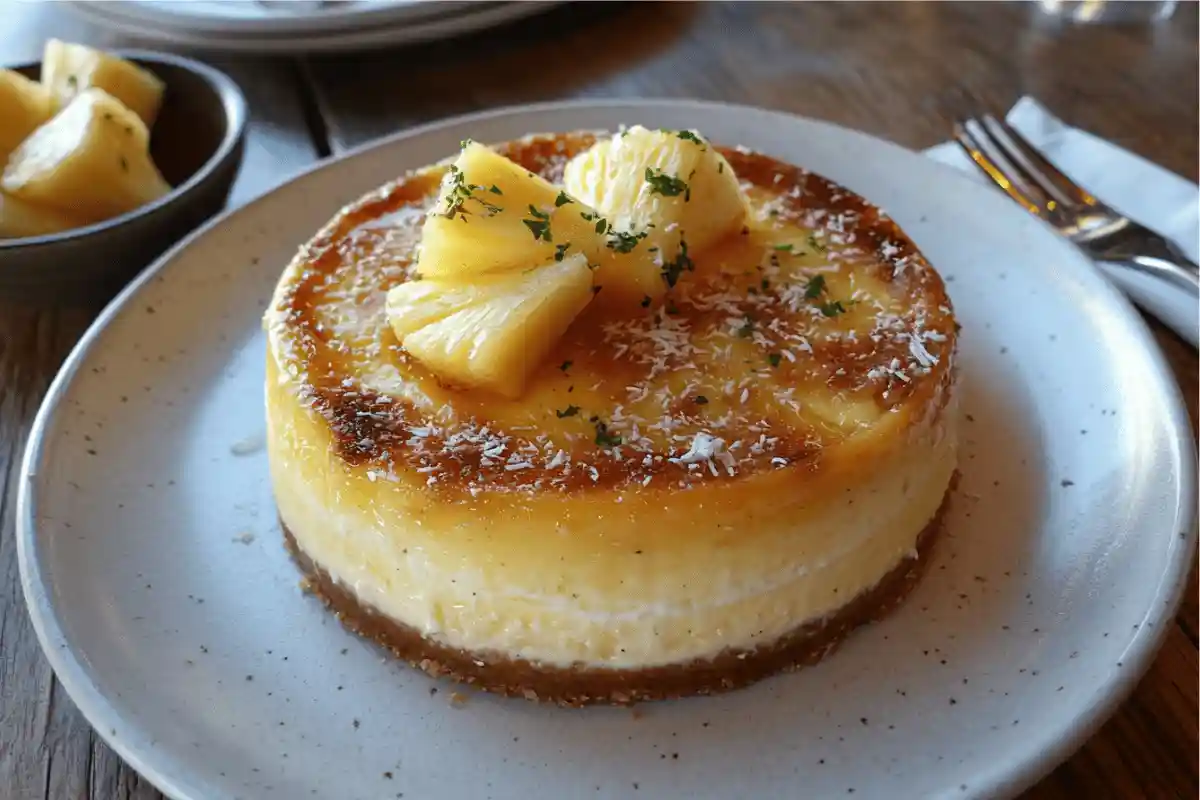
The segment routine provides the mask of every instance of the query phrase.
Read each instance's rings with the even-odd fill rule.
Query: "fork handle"
[[[1110,256],[1100,260],[1101,264],[1109,267],[1115,278],[1122,272],[1131,271],[1154,279],[1155,283],[1169,290],[1166,298],[1159,292],[1137,291],[1137,287],[1128,284],[1123,287],[1138,304],[1158,318],[1194,347],[1200,346],[1200,324],[1197,319],[1197,309],[1200,304],[1200,269],[1182,254],[1174,251],[1174,245],[1168,245],[1169,249],[1162,251],[1162,255],[1131,255],[1123,257]]]

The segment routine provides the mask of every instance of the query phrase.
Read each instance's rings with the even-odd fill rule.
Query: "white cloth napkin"
[[[1105,203],[1171,240],[1195,262],[1200,255],[1200,187],[1177,175],[1113,144],[1063,123],[1031,97],[1022,97],[1008,113],[1006,119],[1059,168]],[[1177,331],[1189,331],[1188,340],[1195,344],[1200,323],[1200,303],[1183,291],[1136,272],[1103,267],[1104,273],[1135,302]],[[938,161],[960,167],[982,181],[986,180],[954,142],[948,142],[930,148],[925,153]]]

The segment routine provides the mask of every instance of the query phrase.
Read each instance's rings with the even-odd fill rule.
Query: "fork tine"
[[[983,118],[982,125],[1004,150],[1012,161],[1019,163],[1028,176],[1061,205],[1068,208],[1081,204],[1096,206],[1097,200],[1057,168],[1044,156],[1021,134],[1005,121],[988,114]]]
[[[990,139],[984,140],[975,136],[968,126],[973,120],[965,120],[955,124],[954,131],[955,140],[966,154],[985,175],[1028,211],[1038,216],[1046,217],[1046,210],[1026,184],[1018,178],[1014,180],[1015,170],[991,143]]]

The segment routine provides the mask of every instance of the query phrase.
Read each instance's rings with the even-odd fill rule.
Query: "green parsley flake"
[[[579,406],[569,405],[565,410],[556,410],[556,414],[557,418],[561,419],[577,415],[580,410]]]
[[[781,364],[782,357],[780,353],[770,353],[768,357],[768,361],[772,367],[777,367]]]
[[[564,205],[573,203],[574,202],[565,191],[560,191],[560,192],[555,201],[555,206],[560,207]]]
[[[652,193],[656,193],[668,197],[674,197],[689,191],[688,184],[677,177],[667,175],[661,171],[647,166],[644,175],[646,182],[650,184]]]
[[[752,318],[747,317],[741,327],[737,331],[737,336],[740,338],[749,338],[752,336],[754,329],[754,323]]]
[[[846,312],[846,310],[841,301],[834,300],[822,303],[819,306],[821,313],[827,317],[833,317]]]
[[[614,447],[619,446],[622,442],[622,436],[609,432],[607,424],[595,417],[591,419],[595,428],[595,444],[601,447]]]
[[[650,296],[647,295],[642,299],[641,304],[641,308],[648,308],[651,304],[652,300]]]
[[[643,231],[637,234],[613,230],[609,234],[609,238],[606,244],[607,248],[618,253],[629,253],[636,247],[639,242],[648,236],[648,232]]]
[[[676,284],[683,271],[693,271],[695,266],[693,262],[688,255],[688,249],[686,241],[681,238],[680,243],[680,249],[675,259],[668,263],[664,264],[662,271],[663,276],[669,287],[673,288]]]
[[[556,245],[554,258],[556,262],[560,262],[564,260],[566,252],[570,246],[570,242]]]
[[[791,243],[784,243],[782,244],[777,244],[773,245],[773,249],[777,251],[784,252],[793,252],[795,246]]]
[[[483,191],[487,187],[468,183],[463,172],[454,165],[450,165],[448,172],[450,186],[446,198],[446,207],[440,214],[452,220],[457,217],[464,220],[470,212],[465,208],[466,203],[473,200],[479,204],[490,217],[502,211],[500,207],[489,203],[474,194],[478,191]],[[499,188],[494,186],[489,190],[498,195],[501,194]]]
[[[817,252],[824,252],[828,248],[819,242],[816,238],[815,234],[809,234],[807,238],[807,242],[810,248]]]
[[[533,235],[535,240],[551,242],[550,217],[549,213],[540,211],[531,204],[527,207],[532,218],[523,220],[523,224],[530,230]]]
[[[608,222],[603,218],[598,218],[595,224],[595,232],[598,234],[603,234],[607,232],[608,226]]]
[[[805,299],[814,299],[821,295],[825,288],[825,279],[823,275],[817,275],[809,279],[805,287]]]
[[[706,405],[709,401],[707,397],[703,395],[698,395],[693,399],[697,405]]]
[[[565,360],[559,367],[561,371],[566,372],[573,365],[573,361],[569,360]]]

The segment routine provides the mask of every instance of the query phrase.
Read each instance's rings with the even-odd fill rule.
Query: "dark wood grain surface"
[[[579,4],[466,39],[371,54],[303,59],[210,58],[242,83],[254,113],[247,157],[232,203],[239,205],[329,152],[336,153],[397,129],[454,114],[507,104],[578,97],[688,97],[760,105],[834,121],[920,149],[944,139],[955,116],[1006,108],[1022,94],[1033,94],[1063,117],[1196,181],[1198,168],[1197,6],[1186,2],[1167,24],[1123,26],[1062,25],[1031,6],[989,3],[690,4]],[[97,309],[76,308],[37,312],[6,306],[0,297],[0,800],[156,798],[160,795],[100,742],[56,682],[37,644],[21,599],[13,529],[16,469],[30,422],[54,372]],[[1028,794],[1032,798],[1194,798],[1200,790],[1197,726],[1197,591],[1194,571],[1189,591],[1155,665],[1120,710],[1083,749]],[[49,34],[109,46],[126,40],[77,21],[61,8],[0,1],[0,64],[34,59]],[[1152,324],[1184,391],[1196,426],[1197,354],[1160,325]]]

